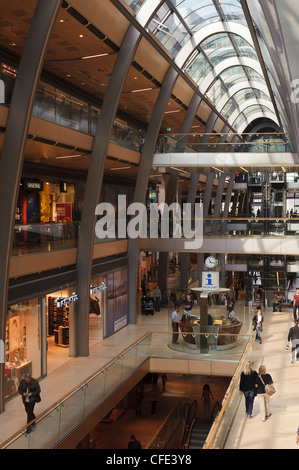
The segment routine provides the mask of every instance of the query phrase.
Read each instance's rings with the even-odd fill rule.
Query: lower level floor
[[[298,399],[299,375],[299,363],[291,364],[290,353],[285,351],[289,329],[293,324],[292,309],[286,309],[281,312],[272,312],[272,307],[264,310],[264,330],[262,334],[262,344],[254,341],[250,353],[250,357],[254,362],[254,366],[257,370],[260,364],[265,364],[268,372],[272,375],[277,391],[271,399],[270,407],[272,416],[265,422],[261,421],[258,402],[254,401],[253,419],[247,420],[243,398],[241,400],[226,445],[226,449],[296,449],[296,433],[298,425],[299,408]],[[57,367],[53,367],[46,377],[40,380],[42,402],[36,405],[35,411],[38,416],[106,364],[121,353],[124,349],[136,341],[147,332],[169,332],[169,320],[167,308],[161,308],[159,312],[147,316],[139,314],[135,325],[127,325],[108,338],[90,343],[90,356],[73,358],[66,355]],[[2,443],[26,424],[26,415],[20,396],[16,396],[7,401],[5,410],[0,416],[0,442]],[[244,329],[240,333],[247,334],[251,332],[250,321],[252,314],[250,306],[246,306],[242,297],[236,301],[235,311],[238,316],[244,319]],[[177,382],[173,385],[169,384],[169,389],[166,393],[171,393],[171,387],[179,388],[182,394],[186,396],[186,388]],[[117,426],[121,426],[130,415],[125,413],[123,417],[117,421]],[[129,432],[137,433],[139,429],[141,435],[141,420],[138,426],[134,421],[134,428]],[[96,445],[102,445],[101,440],[94,435]],[[149,419],[156,420],[160,418],[158,412],[155,417]],[[207,376],[207,382],[216,380]],[[128,427],[125,432],[127,441]]]

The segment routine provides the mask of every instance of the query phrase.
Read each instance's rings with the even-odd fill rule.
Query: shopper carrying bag
[[[273,383],[271,375],[266,373],[266,369],[265,365],[261,365],[259,368],[255,386],[256,386],[256,391],[257,395],[256,397],[259,403],[261,416],[261,419],[263,422],[271,416],[270,409],[270,397],[275,393],[275,389]],[[272,388],[272,391],[268,389],[271,384]]]

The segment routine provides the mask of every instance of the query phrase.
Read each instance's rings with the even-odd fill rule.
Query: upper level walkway
[[[298,399],[299,373],[298,364],[291,364],[289,353],[285,352],[288,330],[293,324],[291,310],[280,313],[272,313],[271,309],[266,309],[262,344],[257,343],[253,344],[248,356],[253,362],[256,369],[262,364],[266,365],[268,372],[273,376],[277,392],[271,400],[271,418],[265,422],[261,422],[257,400],[254,404],[253,419],[248,421],[245,412],[243,397],[240,401],[234,421],[225,448],[230,449],[293,449],[297,447],[295,442],[298,423],[299,410]],[[90,357],[68,358],[64,364],[54,370],[41,380],[42,402],[35,407],[37,416],[70,391],[76,387],[97,370],[122,352],[127,346],[140,338],[146,331],[161,332],[169,330],[167,308],[152,316],[138,316],[137,325],[128,325],[111,337],[97,342],[90,347]],[[6,410],[0,417],[0,443],[2,443],[25,425],[25,411],[20,397],[16,396],[7,403]],[[236,304],[235,312],[244,320],[244,329],[243,334],[251,333],[251,312],[249,308],[244,306],[243,300],[238,300]],[[186,359],[185,353],[181,353],[179,358]],[[166,346],[161,344],[161,348]]]
[[[184,134],[168,134],[160,135],[158,140],[157,149],[153,159],[153,167],[159,168],[164,167],[205,168],[223,171],[224,169],[238,168],[243,171],[248,172],[246,168],[250,169],[256,168],[281,169],[285,172],[285,168],[294,169],[298,164],[298,158],[295,145],[290,134],[282,133],[243,134],[225,133],[195,133]]]
[[[225,445],[225,449],[292,449],[299,448],[296,444],[296,436],[299,420],[298,388],[299,384],[299,364],[292,364],[289,351],[285,351],[289,328],[294,325],[292,311],[276,312],[272,313],[271,309],[267,309],[265,313],[264,330],[262,334],[262,345],[255,341],[247,359],[254,361],[254,369],[258,370],[259,366],[264,364],[268,373],[272,376],[277,392],[270,398],[270,411],[272,416],[264,422],[261,421],[258,402],[255,398],[253,410],[253,419],[248,419],[245,410],[245,401],[242,397],[230,434]]]

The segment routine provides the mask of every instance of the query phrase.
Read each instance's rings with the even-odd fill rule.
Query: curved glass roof
[[[252,109],[246,108],[240,114],[233,124],[234,129],[238,131],[238,126],[258,113],[264,118],[265,110],[258,100],[261,99],[269,101],[270,108],[267,108],[267,113],[273,114],[273,120],[277,121],[269,96],[254,87],[254,83],[260,83],[266,87],[266,82],[262,74],[259,61],[248,31],[246,19],[239,0],[166,0],[159,5],[152,0],[124,0],[135,11],[137,20],[139,11],[154,11],[146,29],[165,47],[174,60],[179,52],[188,43],[188,51],[189,57],[185,59],[183,69],[199,87],[200,90],[210,100],[212,109],[216,110],[219,100],[227,94],[228,98],[221,110],[224,120],[228,119],[240,106],[245,100],[256,99],[257,103]],[[249,88],[240,90],[231,97],[229,91],[232,87],[243,82],[248,83]],[[200,85],[205,78],[208,86],[204,91],[200,89]],[[201,39],[194,35],[201,30]],[[219,70],[219,64],[223,63],[224,70]],[[233,64],[229,64],[229,59],[235,59]],[[253,65],[248,67],[248,62]],[[190,40],[192,45],[190,50]],[[228,63],[227,69],[225,61]]]

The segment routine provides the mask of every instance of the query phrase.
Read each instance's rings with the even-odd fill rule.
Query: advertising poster
[[[124,269],[107,275],[107,322],[106,335],[109,336],[127,324],[127,271],[128,270]]]
[[[72,221],[72,204],[70,203],[56,203],[57,222],[67,222]]]

